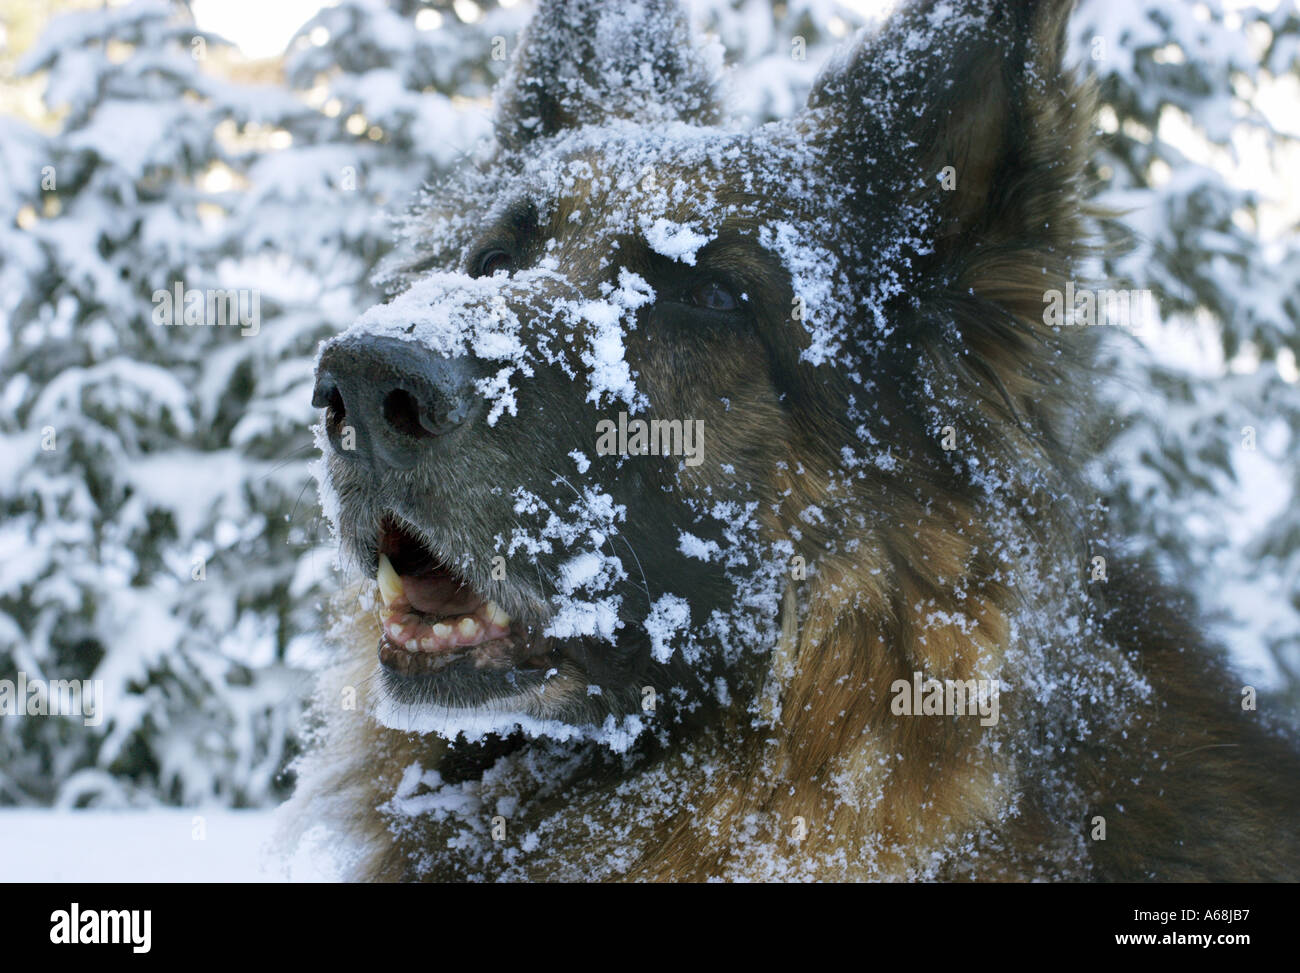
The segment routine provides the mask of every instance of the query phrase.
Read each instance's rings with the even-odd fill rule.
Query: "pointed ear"
[[[810,97],[807,121],[819,132],[843,178],[880,201],[882,184],[901,190],[904,201],[920,202],[933,217],[934,240],[940,253],[957,239],[999,243],[1064,240],[1076,229],[1078,195],[1089,144],[1091,102],[1061,67],[1065,30],[1074,0],[924,0],[899,9],[876,35],[863,38],[822,73]],[[1051,224],[1058,213],[1067,225]]]
[[[543,0],[522,38],[521,45],[498,94],[497,138],[507,149],[517,149],[531,141],[568,129],[619,118],[651,123],[677,120],[705,124],[717,121],[716,85],[721,60],[692,45],[688,19],[674,0]]]

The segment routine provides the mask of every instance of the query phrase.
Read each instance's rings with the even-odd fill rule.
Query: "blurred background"
[[[489,133],[490,90],[504,71],[532,4],[489,0],[221,0],[114,2],[0,0],[0,678],[102,679],[104,720],[0,716],[0,808],[269,808],[288,794],[310,672],[322,662],[314,635],[334,573],[333,545],[312,482],[311,371],[316,343],[348,324],[375,296],[367,279],[389,240],[389,216]],[[1262,708],[1287,719],[1300,709],[1300,384],[1300,244],[1300,18],[1293,0],[1255,5],[1219,0],[1081,0],[1071,31],[1071,61],[1100,83],[1098,201],[1123,211],[1126,231],[1098,274],[1156,295],[1161,321],[1138,331],[1114,328],[1104,400],[1112,436],[1091,477],[1132,545],[1154,553],[1162,571],[1191,590]],[[733,106],[754,123],[794,113],[833,46],[891,5],[873,0],[693,0],[694,21],[726,47]],[[260,294],[260,329],[154,327],[152,294],[182,280],[187,288],[244,288]],[[0,824],[9,845],[40,845],[31,814]],[[67,877],[38,867],[10,876],[0,853],[0,877]],[[178,841],[202,818],[184,814]]]

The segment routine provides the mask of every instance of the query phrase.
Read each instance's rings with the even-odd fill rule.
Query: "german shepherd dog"
[[[915,2],[854,41],[823,70],[803,111],[780,122],[742,131],[720,109],[720,57],[691,43],[686,16],[668,1],[542,3],[497,94],[496,142],[414,209],[388,276],[389,298],[321,347],[316,378],[323,502],[357,575],[330,633],[343,658],[317,694],[318,728],[287,812],[295,828],[338,850],[347,877],[374,880],[1293,879],[1300,877],[1300,765],[1293,743],[1268,728],[1187,621],[1190,613],[1108,534],[1097,486],[1083,479],[1097,330],[1046,322],[1045,294],[1077,282],[1095,230],[1084,201],[1091,115],[1089,89],[1061,65],[1069,2]]]

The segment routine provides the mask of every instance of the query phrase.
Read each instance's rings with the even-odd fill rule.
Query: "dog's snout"
[[[404,469],[414,466],[438,439],[448,434],[468,420],[477,401],[469,359],[446,358],[415,342],[383,336],[363,335],[337,339],[326,345],[317,369],[312,405],[326,410],[325,424],[334,451],[373,465]]]

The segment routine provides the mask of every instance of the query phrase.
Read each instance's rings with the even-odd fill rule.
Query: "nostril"
[[[425,428],[421,421],[421,406],[415,396],[403,389],[395,389],[385,396],[382,406],[383,417],[389,426],[401,433],[414,438],[432,437],[432,431]]]
[[[335,387],[328,390],[325,403],[326,413],[326,423],[327,431],[337,434],[341,432],[346,419],[346,412],[343,398],[340,391]]]
[[[325,420],[327,431],[336,436],[342,428],[346,418],[346,411],[343,397],[339,388],[332,376],[327,373],[320,373],[313,391],[312,407],[326,410]]]

